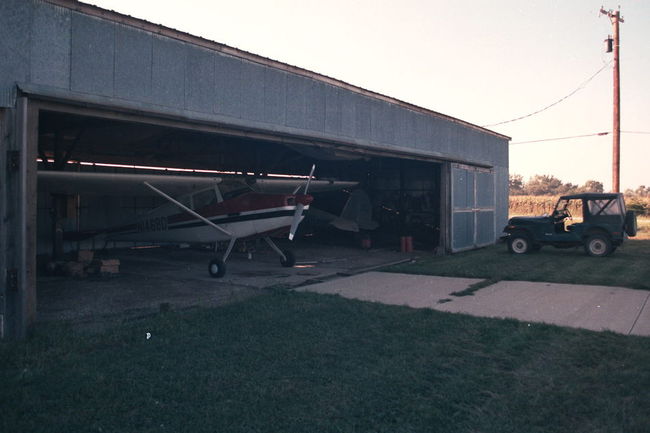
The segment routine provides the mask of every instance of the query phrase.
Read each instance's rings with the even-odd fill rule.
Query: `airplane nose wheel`
[[[288,250],[287,250],[282,251],[282,252],[285,258],[280,260],[281,265],[284,267],[292,267],[295,265],[296,259],[295,261],[295,256],[292,251]]]
[[[220,278],[224,276],[226,272],[226,266],[224,262],[218,258],[214,258],[209,264],[208,269],[211,277],[216,278]]]

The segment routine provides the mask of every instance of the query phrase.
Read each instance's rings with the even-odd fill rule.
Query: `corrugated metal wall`
[[[405,150],[466,163],[493,166],[496,218],[501,225],[507,218],[508,139],[431,113],[427,114],[309,77],[225,54],[186,42],[78,12],[38,0],[1,0],[0,5],[0,59],[0,106],[14,107],[17,85],[31,92],[54,95],[58,97],[165,113],[232,126],[389,149]]]

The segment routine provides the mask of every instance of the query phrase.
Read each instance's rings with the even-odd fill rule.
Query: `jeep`
[[[587,255],[598,257],[604,257],[614,252],[623,242],[626,237],[636,235],[637,227],[636,214],[632,211],[626,211],[623,195],[619,193],[585,193],[560,197],[552,214],[536,217],[514,217],[509,220],[501,239],[507,243],[508,250],[514,254],[524,254],[541,249],[542,246],[549,245],[559,248],[567,248],[583,246]]]

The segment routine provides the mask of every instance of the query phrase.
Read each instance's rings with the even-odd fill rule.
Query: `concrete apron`
[[[453,296],[453,292],[461,291],[482,280],[473,279],[372,272],[303,287],[297,290],[340,295],[349,298],[417,308],[429,308],[440,311],[468,314],[481,317],[506,318],[600,331],[606,330],[628,335],[650,336],[650,292],[617,287],[577,285],[515,281],[502,281],[474,292],[473,296]]]

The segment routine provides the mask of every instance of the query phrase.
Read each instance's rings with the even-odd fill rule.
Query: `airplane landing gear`
[[[225,263],[230,254],[235,243],[237,239],[233,237],[231,238],[227,249],[222,259],[216,258],[211,261],[208,268],[210,276],[214,278],[220,278],[224,276],[226,272],[226,267]],[[215,251],[217,245],[215,243]]]
[[[231,252],[237,238],[231,238],[227,249],[222,259],[216,258],[210,261],[208,268],[210,276],[214,278],[220,278],[224,276],[226,272],[226,265],[225,263]],[[270,237],[265,237],[264,239],[267,243],[280,257],[280,264],[284,267],[292,267],[295,265],[296,261],[294,253],[290,250],[280,250]]]
[[[270,237],[265,237],[264,239],[267,243],[281,258],[280,262],[283,267],[293,267],[295,264],[295,256],[292,251],[288,250],[281,251]]]
[[[214,258],[209,264],[208,270],[211,277],[216,278],[220,278],[224,276],[226,272],[226,266],[223,260],[218,258]]]
[[[293,267],[295,264],[295,257],[292,251],[288,250],[284,250],[283,252],[284,258],[281,258],[280,262],[283,267]]]

